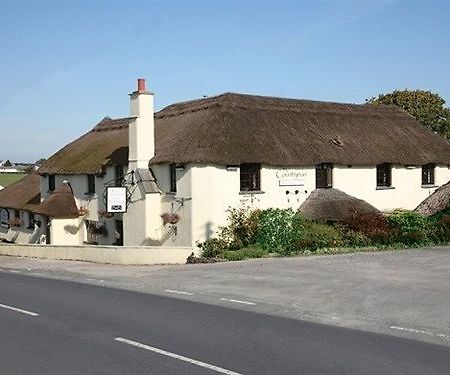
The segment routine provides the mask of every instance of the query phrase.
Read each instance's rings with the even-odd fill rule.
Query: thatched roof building
[[[49,217],[56,218],[75,218],[80,216],[78,210],[73,193],[68,183],[65,182],[59,186],[52,194],[35,209],[35,212]]]
[[[221,165],[247,163],[258,163],[281,166],[313,165],[324,162],[345,165],[374,165],[387,162],[401,165],[450,164],[450,145],[443,139],[424,127],[402,109],[394,106],[344,104],[237,94],[224,94],[218,96],[171,105],[155,114],[155,155],[149,164],[195,162]],[[68,145],[49,158],[39,169],[40,174],[70,174],[103,173],[105,166],[115,164],[127,165],[128,147],[128,126],[131,118],[115,119],[105,118],[89,132]]]
[[[450,206],[450,182],[446,183],[448,184],[443,185],[439,188],[432,194],[422,201],[414,211],[423,215],[428,216],[432,215],[445,209]]]
[[[358,199],[343,192],[337,189],[317,189],[312,192],[299,208],[299,210],[303,216],[311,220],[315,220],[323,222],[340,222],[345,220],[356,212],[359,213],[379,213],[381,212],[365,201]]]
[[[0,191],[0,207],[5,208],[9,208],[19,210],[34,211],[40,203],[40,177],[37,173],[33,173],[26,176],[22,179],[6,187]]]

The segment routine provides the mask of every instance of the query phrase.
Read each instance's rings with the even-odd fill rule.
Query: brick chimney
[[[148,162],[154,155],[155,150],[154,139],[154,94],[146,90],[145,79],[139,78],[137,81],[137,90],[130,94],[130,116],[134,118],[129,125],[129,171],[139,168],[148,168]]]

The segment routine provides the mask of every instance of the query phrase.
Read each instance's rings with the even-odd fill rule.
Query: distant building
[[[138,245],[179,245],[195,247],[196,242],[209,238],[226,220],[228,207],[248,207],[259,208],[276,207],[297,209],[315,189],[334,188],[368,203],[383,212],[398,208],[413,209],[430,194],[450,179],[450,146],[445,140],[423,127],[412,117],[398,107],[343,104],[236,94],[227,94],[170,105],[157,113],[153,113],[153,94],[145,90],[144,80],[139,80],[138,89],[131,94],[131,112],[129,117],[117,119],[105,118],[90,131],[63,148],[43,163],[38,172],[0,192],[1,221],[7,230],[15,223],[14,230],[28,233],[21,241],[45,241],[54,244],[79,245],[85,243]],[[111,187],[125,187],[127,209],[125,213],[112,212],[125,208],[123,203],[107,208],[107,198],[111,199]]]

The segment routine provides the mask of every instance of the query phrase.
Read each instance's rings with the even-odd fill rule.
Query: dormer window
[[[422,166],[422,185],[434,185],[435,183],[435,165],[433,164],[427,164]]]

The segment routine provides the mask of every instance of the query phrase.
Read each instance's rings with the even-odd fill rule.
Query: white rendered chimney
[[[153,93],[146,91],[145,84],[145,79],[139,78],[137,90],[130,94],[130,116],[135,118],[129,123],[129,166],[130,170],[134,170],[138,168],[148,168],[148,162],[154,155],[155,150],[154,139],[154,98]]]

